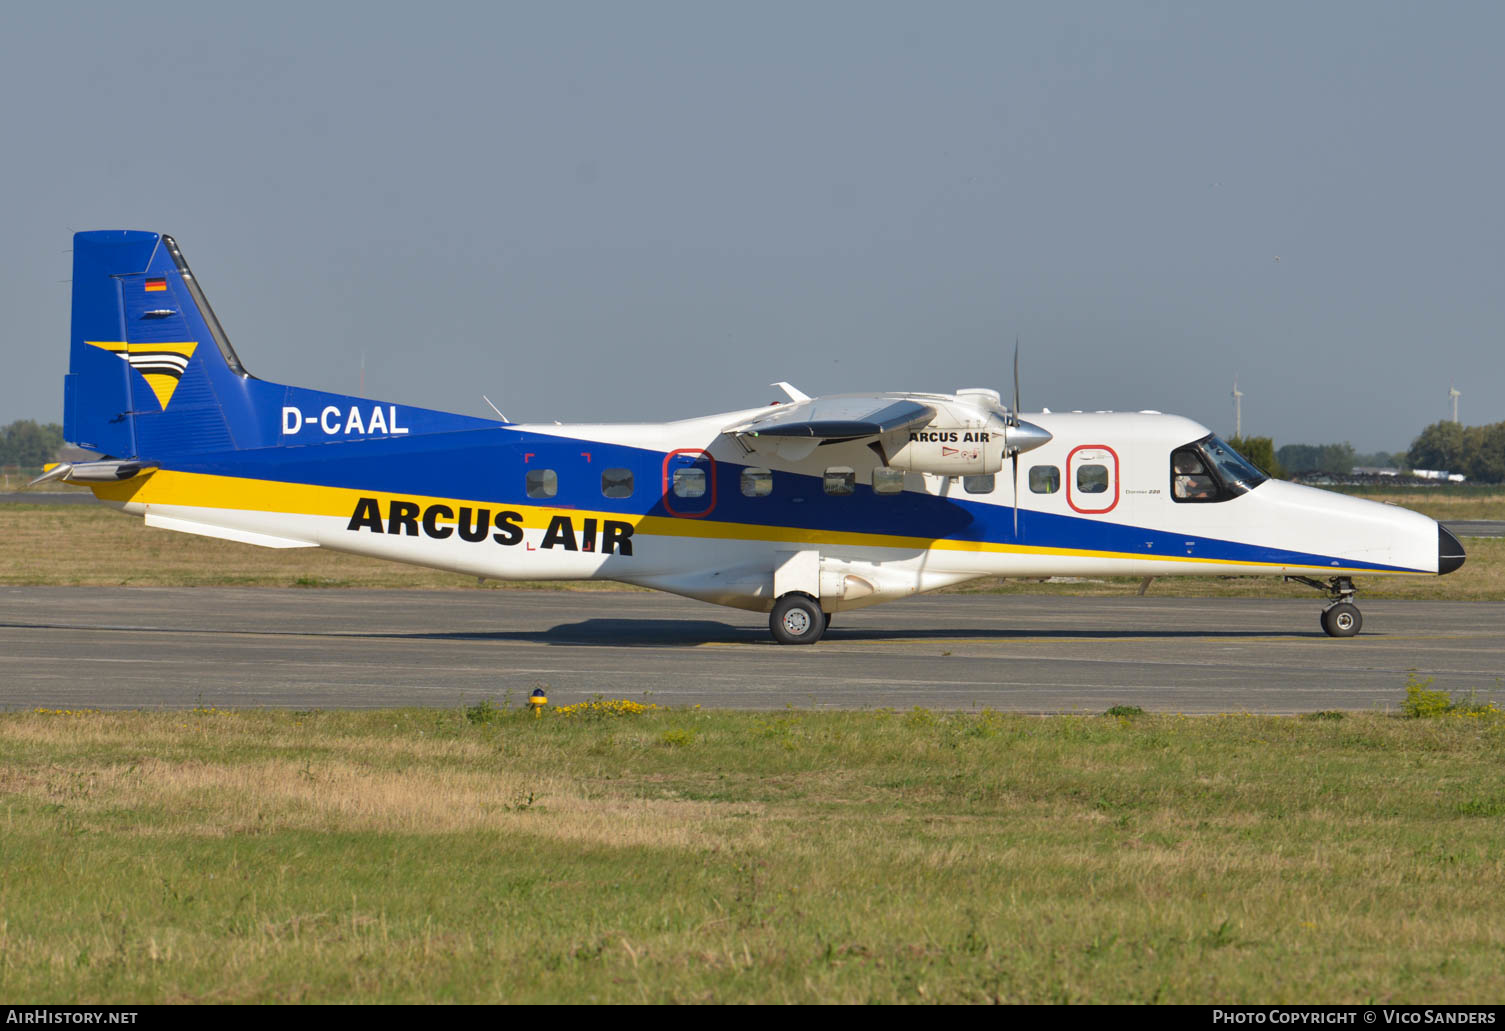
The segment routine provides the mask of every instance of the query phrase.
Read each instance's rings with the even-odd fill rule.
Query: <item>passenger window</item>
[[[875,467],[872,474],[872,488],[876,494],[894,494],[902,492],[905,479],[905,472],[901,469],[886,467]]]
[[[1175,452],[1172,458],[1172,494],[1175,501],[1218,501],[1218,487],[1201,458],[1195,451],[1183,449]]]
[[[1077,473],[1076,486],[1079,493],[1086,494],[1097,494],[1107,492],[1109,484],[1109,474],[1106,466],[1098,464],[1085,464],[1077,467]]]
[[[855,490],[855,470],[851,467],[831,467],[826,469],[823,480],[825,493],[829,495],[852,495]]]
[[[973,494],[989,494],[993,492],[995,485],[995,477],[990,475],[963,476],[963,485],[966,492]]]
[[[1033,493],[1042,494],[1050,494],[1058,492],[1061,486],[1061,480],[1060,471],[1057,467],[1041,465],[1031,467],[1028,478],[1029,488]]]
[[[771,471],[765,468],[744,468],[741,473],[740,482],[742,495],[749,497],[763,497],[771,494],[773,483]]]
[[[557,492],[557,475],[553,469],[531,469],[526,472],[525,487],[528,498],[543,499],[556,497]]]
[[[676,496],[682,498],[698,498],[705,495],[707,482],[705,470],[698,468],[680,468],[673,471],[673,491]]]
[[[630,498],[634,490],[634,481],[632,471],[628,469],[619,468],[605,469],[601,477],[601,488],[603,496],[607,498],[618,499]]]

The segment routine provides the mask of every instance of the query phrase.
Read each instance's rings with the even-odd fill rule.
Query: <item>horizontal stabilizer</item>
[[[277,549],[307,548],[319,546],[314,542],[286,538],[166,516],[148,512],[144,519],[147,526]]]
[[[72,484],[116,483],[152,473],[158,468],[157,464],[133,460],[108,460],[74,463],[63,462],[50,467],[41,475],[27,484],[28,488],[54,481]]]

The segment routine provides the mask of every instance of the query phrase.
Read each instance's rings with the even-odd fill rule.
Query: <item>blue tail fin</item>
[[[75,234],[70,372],[65,381],[64,435],[71,443],[116,457],[228,450],[238,445],[230,428],[236,414],[245,417],[249,399],[236,382],[249,379],[170,237],[139,231],[96,231]]]
[[[365,404],[361,399],[274,384],[248,375],[172,238],[158,233],[111,230],[75,234],[70,372],[65,379],[64,436],[70,443],[117,458],[163,459],[215,452],[494,427],[494,422],[416,408]]]

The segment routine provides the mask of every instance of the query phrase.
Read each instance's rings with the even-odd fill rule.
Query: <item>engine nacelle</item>
[[[1002,470],[1007,450],[1005,423],[995,416],[990,415],[985,418],[967,421],[970,425],[948,425],[933,423],[920,429],[910,431],[901,440],[902,446],[888,456],[888,466],[906,471],[948,476],[991,475]]]

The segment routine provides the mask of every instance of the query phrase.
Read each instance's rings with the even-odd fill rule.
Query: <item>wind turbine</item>
[[[1241,399],[1243,394],[1238,388],[1237,376],[1235,376],[1231,396],[1234,400],[1235,414],[1235,431],[1234,435],[1235,439],[1242,440],[1241,425]]]
[[[1449,394],[1452,405],[1452,421],[1457,425],[1459,421],[1458,408],[1458,403],[1461,393],[1456,387],[1451,387]]]

